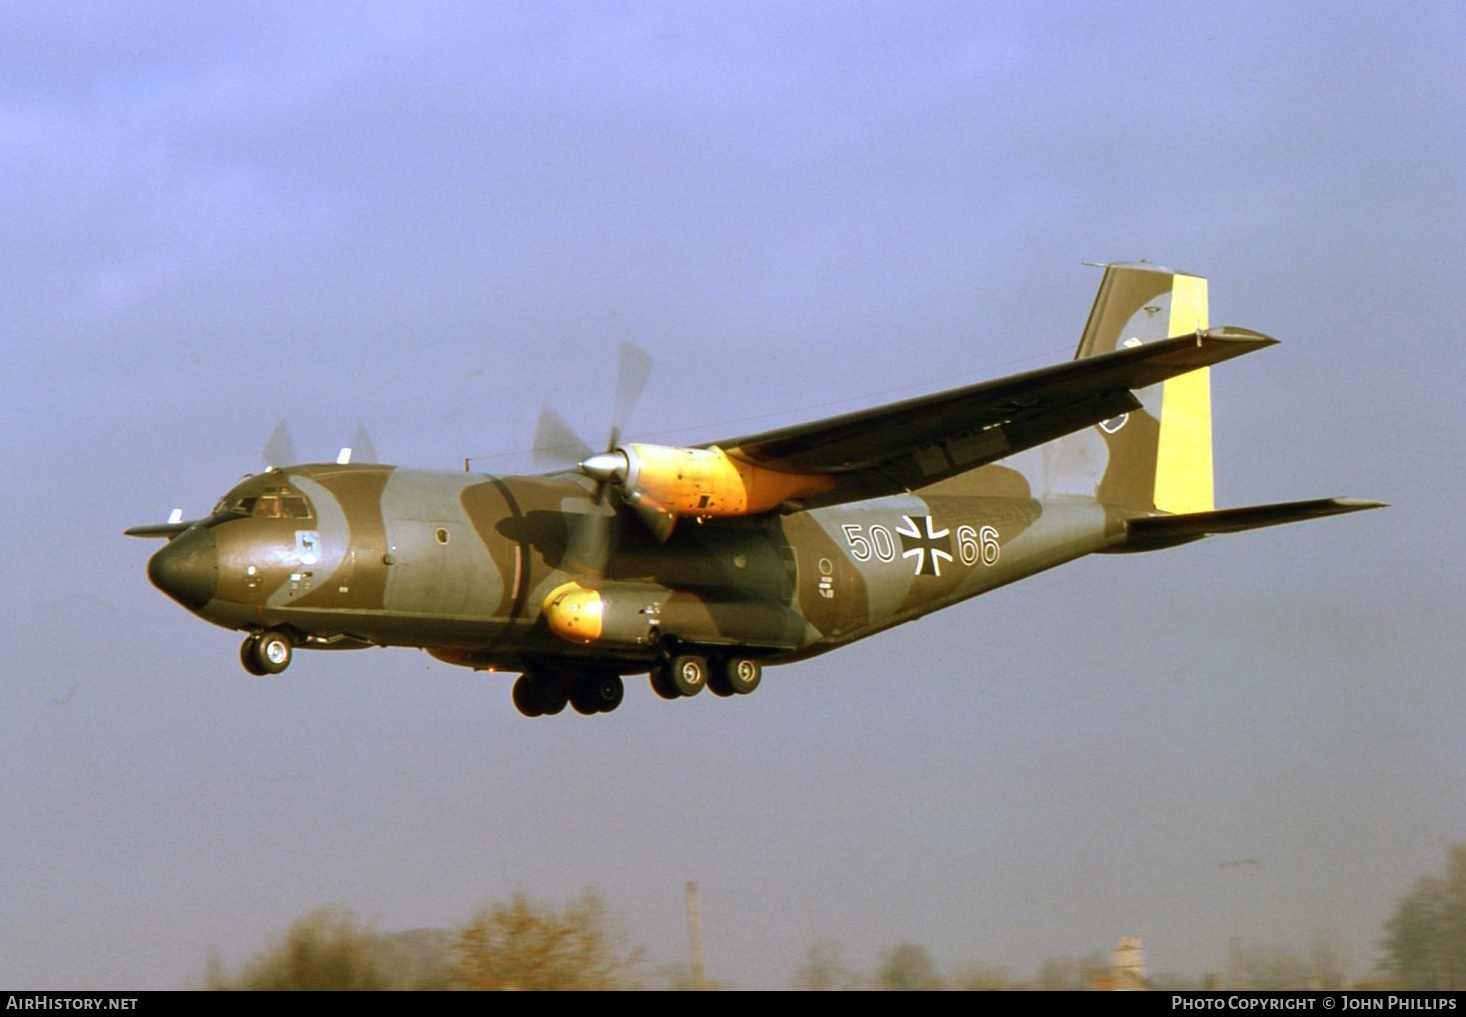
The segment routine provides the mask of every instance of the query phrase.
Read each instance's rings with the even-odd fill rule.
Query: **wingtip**
[[[1226,341],[1251,344],[1259,347],[1275,345],[1281,341],[1276,338],[1250,329],[1234,326],[1222,326],[1206,330],[1202,334],[1208,338]]]

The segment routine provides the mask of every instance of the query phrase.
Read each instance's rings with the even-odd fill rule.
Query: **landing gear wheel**
[[[683,696],[692,696],[700,692],[707,684],[709,670],[706,658],[694,655],[680,655],[672,659],[670,671],[672,683]]]
[[[733,692],[740,694],[749,694],[757,688],[761,680],[761,665],[756,659],[744,657],[729,658],[723,663],[722,676]]]
[[[257,661],[257,637],[250,635],[244,640],[240,649],[240,661],[244,669],[251,675],[257,677],[265,677],[268,673]]]
[[[293,652],[293,644],[289,637],[283,633],[274,629],[246,639],[241,649],[241,661],[248,672],[256,676],[274,675],[283,672],[290,664]]]
[[[569,698],[565,683],[557,676],[538,677],[537,684],[544,715],[556,715],[562,712],[567,704]]]
[[[667,700],[674,700],[682,698],[682,694],[673,683],[669,666],[664,663],[656,665],[651,671],[649,677],[651,688],[660,698]]]
[[[592,672],[581,677],[575,684],[570,697],[571,704],[575,710],[583,715],[611,712],[619,706],[624,696],[624,685],[619,675],[611,673]]]
[[[733,688],[729,683],[724,669],[718,665],[713,665],[709,675],[707,685],[708,690],[720,698],[728,698],[735,694]]]
[[[546,712],[544,699],[540,685],[530,674],[523,674],[515,682],[512,692],[512,699],[516,708],[525,717],[539,717]]]

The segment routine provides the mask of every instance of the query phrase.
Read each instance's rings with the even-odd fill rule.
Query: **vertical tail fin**
[[[1214,508],[1209,369],[1202,368],[1136,393],[1143,407],[1046,446],[1044,464],[1046,494],[1087,496],[1115,506],[1175,513],[1205,511]],[[1209,327],[1207,279],[1144,263],[1108,264],[1076,353],[1076,360]]]

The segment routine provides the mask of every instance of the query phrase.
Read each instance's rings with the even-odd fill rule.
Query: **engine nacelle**
[[[617,484],[628,503],[642,509],[679,516],[718,517],[742,516],[765,512],[789,500],[826,492],[834,488],[834,477],[824,474],[797,474],[777,472],[731,458],[720,448],[688,448],[632,443],[607,453],[589,458],[581,467],[588,475]]]
[[[650,645],[660,638],[660,605],[671,592],[652,584],[619,584],[606,592],[571,581],[552,590],[543,603],[542,611],[551,630],[558,636],[570,642],[583,644],[600,643],[628,646]]]
[[[651,646],[665,636],[700,645],[737,645],[770,648],[792,648],[799,645],[805,626],[804,620],[787,606],[761,597],[726,592],[703,594],[672,590],[657,584],[584,580],[565,583],[549,592],[542,605],[542,612],[551,631],[561,638],[576,644],[634,648]]]

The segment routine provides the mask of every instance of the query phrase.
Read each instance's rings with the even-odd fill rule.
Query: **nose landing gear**
[[[268,630],[261,633],[251,635],[244,640],[240,652],[241,663],[247,672],[258,677],[279,674],[289,666],[293,653],[293,643],[289,636],[277,630]]]

